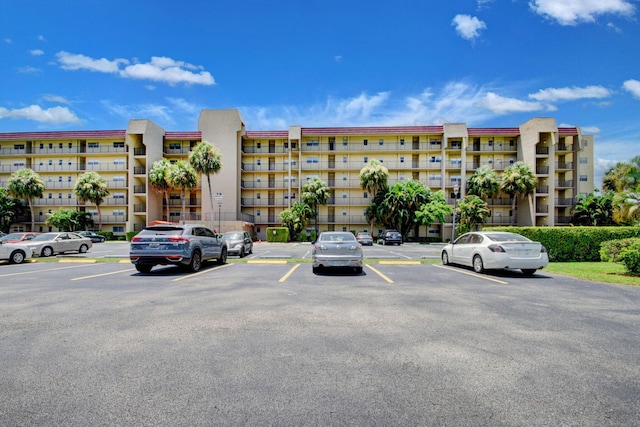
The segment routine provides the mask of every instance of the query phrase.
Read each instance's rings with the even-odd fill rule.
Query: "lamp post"
[[[225,195],[221,193],[217,193],[215,197],[213,197],[217,200],[218,204],[219,211],[218,220],[218,234],[221,234],[221,210],[222,202],[225,197]]]
[[[459,185],[456,183],[454,186],[454,201],[453,222],[452,235],[451,242],[453,243],[455,239],[456,227],[456,214],[457,200],[459,192]]]

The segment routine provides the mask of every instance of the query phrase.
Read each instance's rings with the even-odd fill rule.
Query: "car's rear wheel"
[[[42,257],[49,257],[53,255],[53,250],[51,247],[47,246],[42,249],[41,254]]]
[[[221,265],[226,264],[227,258],[227,250],[226,248],[222,248],[221,256],[217,259],[217,264]]]
[[[482,273],[484,270],[483,261],[480,255],[475,255],[473,259],[473,268],[476,273]]]
[[[443,251],[441,256],[443,265],[449,265],[450,263],[448,253],[445,251]]]
[[[138,264],[140,265],[135,265],[136,270],[139,272],[144,273],[146,274],[150,272],[153,266],[152,265],[142,264]]]
[[[318,272],[318,267],[314,267],[316,266],[312,267],[312,270],[313,274],[317,274]]]
[[[12,252],[9,260],[11,264],[19,264],[23,262],[24,262],[26,256],[24,252],[21,250],[14,250],[16,251]]]
[[[521,270],[523,274],[523,275],[528,276],[533,276],[536,271],[536,269],[523,269]]]
[[[88,245],[84,244],[82,244],[79,249],[79,253],[86,253],[88,250]]]
[[[189,271],[194,272],[195,272],[199,271],[202,265],[202,261],[200,252],[198,251],[194,251],[191,258],[190,262],[188,266]]]

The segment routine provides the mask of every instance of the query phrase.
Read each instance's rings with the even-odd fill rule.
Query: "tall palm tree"
[[[528,165],[523,162],[519,161],[508,167],[503,172],[501,178],[500,190],[511,197],[513,197],[512,206],[512,223],[516,226],[516,198],[528,196],[532,219],[534,217],[533,210],[533,195],[538,181],[536,175]]]
[[[389,171],[382,163],[375,159],[371,159],[367,165],[360,170],[359,179],[360,177],[360,186],[369,193],[372,201],[375,199],[377,192],[386,188],[387,186]],[[372,215],[371,220],[371,232],[373,232],[374,218]]]
[[[636,224],[640,223],[640,185],[638,185],[635,191],[626,191],[615,195],[613,203],[614,205],[614,219],[620,223],[629,223]]]
[[[169,219],[169,191],[172,189],[167,177],[168,171],[171,167],[171,162],[164,158],[153,163],[148,175],[149,185],[155,190],[162,193],[165,201],[167,212],[166,218]]]
[[[326,183],[318,178],[316,176],[305,183],[302,189],[302,201],[306,204],[313,210],[315,218],[315,231],[317,237],[318,231],[318,221],[319,223],[318,207],[327,203],[330,197],[330,192]]]
[[[216,174],[221,170],[222,166],[221,155],[218,149],[207,141],[201,141],[189,155],[189,163],[195,171],[201,174],[206,175],[208,184],[209,192],[211,219],[213,229],[215,224],[214,211],[213,192],[211,182],[211,174]]]
[[[34,231],[35,227],[34,203],[34,199],[38,198],[42,198],[45,188],[44,182],[43,182],[38,173],[37,173],[31,169],[25,168],[13,173],[9,179],[8,184],[9,191],[14,197],[27,200],[31,216],[31,231]]]
[[[474,172],[468,179],[466,185],[467,194],[474,195],[486,200],[495,196],[500,190],[500,177],[498,173],[487,165],[483,165],[474,171]]]
[[[190,165],[190,164],[182,160],[178,160],[176,163],[172,164],[167,173],[167,179],[171,187],[181,191],[182,209],[181,217],[184,225],[186,222],[186,190],[190,191],[198,185],[198,176],[194,169]]]
[[[607,171],[603,179],[603,188],[605,191],[618,192],[622,192],[626,190],[634,190],[640,183],[640,156],[636,156],[628,162],[624,162],[618,163]]]
[[[88,201],[95,204],[98,212],[99,225],[99,229],[102,230],[102,219],[100,206],[109,193],[107,182],[96,172],[91,171],[80,175],[74,188],[74,192],[81,201]]]

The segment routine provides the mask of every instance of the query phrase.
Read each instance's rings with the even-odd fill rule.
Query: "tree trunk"
[[[211,216],[211,229],[214,230],[215,228],[215,219],[214,210],[213,193],[210,176],[211,175],[207,174],[208,185],[209,189],[210,202]],[[221,233],[221,230],[217,230],[217,233]],[[219,220],[220,222],[220,217]]]
[[[515,195],[513,196],[512,207],[512,225],[515,226],[517,225],[516,220],[516,203],[517,195]]]
[[[186,202],[185,197],[186,199],[186,193],[184,189],[181,191],[182,207],[182,221],[183,225],[186,224]]]
[[[102,219],[100,205],[98,204],[96,204],[96,207],[98,212],[99,226],[99,230],[102,231]]]
[[[33,203],[31,198],[27,198],[31,216],[31,230],[29,231],[35,231],[35,220]]]

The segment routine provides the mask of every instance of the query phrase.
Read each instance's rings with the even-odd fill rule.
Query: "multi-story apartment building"
[[[523,161],[535,171],[540,181],[530,207],[528,199],[518,199],[516,224],[546,226],[567,225],[576,195],[590,193],[594,187],[593,135],[582,135],[578,127],[558,128],[553,118],[535,118],[518,127],[504,128],[468,128],[464,123],[435,126],[306,128],[294,125],[285,130],[248,131],[238,110],[202,110],[197,131],[168,132],[149,120],[131,120],[126,130],[30,133],[0,133],[0,185],[5,187],[12,172],[24,167],[32,168],[42,176],[46,187],[45,196],[36,202],[36,230],[48,230],[45,214],[59,207],[70,207],[94,213],[96,207],[76,200],[73,190],[77,177],[88,170],[96,170],[109,184],[110,195],[103,205],[103,230],[121,234],[130,230],[138,230],[153,220],[181,221],[181,193],[170,191],[168,207],[163,197],[148,184],[148,173],[154,162],[163,158],[173,161],[187,158],[192,149],[203,140],[213,143],[222,153],[223,169],[212,177],[213,211],[206,177],[202,177],[199,186],[185,196],[187,211],[184,220],[201,222],[223,231],[234,228],[250,229],[258,238],[265,239],[267,227],[280,225],[279,214],[301,198],[302,187],[309,178],[320,177],[332,191],[329,203],[319,209],[320,230],[365,230],[369,228],[364,213],[371,200],[370,195],[360,187],[359,172],[372,158],[380,161],[389,169],[389,184],[405,180],[419,180],[434,191],[442,190],[452,205],[456,186],[461,197],[465,195],[466,180],[479,166],[486,165],[499,172],[517,161]],[[488,201],[492,212],[487,224],[508,224],[512,222],[511,200],[504,195]],[[451,233],[451,223],[417,228],[418,237],[448,238]],[[15,230],[31,227],[25,218],[13,226]]]

